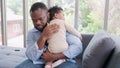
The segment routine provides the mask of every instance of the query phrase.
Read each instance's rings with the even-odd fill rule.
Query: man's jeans
[[[31,60],[27,59],[29,60],[26,60],[14,68],[44,68],[45,65],[43,64],[33,64]],[[54,68],[78,68],[78,65],[76,63],[72,63],[72,62],[67,61],[65,62],[60,65]]]

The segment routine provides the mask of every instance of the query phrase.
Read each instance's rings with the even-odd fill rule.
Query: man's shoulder
[[[38,32],[38,30],[34,28],[31,29],[27,32],[31,33]]]
[[[29,30],[27,35],[29,36],[33,35],[37,35],[40,34],[40,31],[36,30],[38,29],[33,28]]]

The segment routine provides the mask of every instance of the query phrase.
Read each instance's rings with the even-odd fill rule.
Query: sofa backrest
[[[95,34],[81,34],[82,36],[82,42],[83,48],[83,52],[78,56],[77,57],[76,61],[79,63],[78,68],[79,68],[83,67],[81,66],[82,62],[82,60],[81,60],[85,49],[94,35]]]
[[[84,52],[85,49],[94,35],[95,34],[80,34],[82,35],[82,39],[83,51],[79,56],[76,57],[78,58],[82,58],[82,56]]]
[[[82,34],[82,39],[83,49],[83,53],[85,49],[94,35],[95,34]]]

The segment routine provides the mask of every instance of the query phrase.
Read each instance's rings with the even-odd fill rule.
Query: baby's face
[[[58,19],[65,20],[63,11],[61,10],[60,12],[55,14],[55,18]]]

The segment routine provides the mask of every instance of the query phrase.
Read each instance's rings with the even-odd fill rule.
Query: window
[[[13,29],[12,31],[15,33],[20,32],[20,24],[13,24],[12,30]]]
[[[79,18],[78,23],[79,21],[79,26],[78,30],[82,33],[88,33],[86,34],[90,33],[94,33],[98,31],[99,30],[103,29],[104,24],[103,26],[104,22],[104,12],[105,0],[80,0],[79,3]]]
[[[120,6],[119,8],[120,4],[120,1],[118,0],[110,0],[109,5],[109,11],[108,24],[108,30],[110,33],[114,33],[115,34],[120,35]]]
[[[0,3],[0,45],[2,45],[2,34],[1,33],[2,30],[1,30],[1,3]],[[0,1],[1,2],[1,1]]]
[[[0,10],[0,40],[0,45],[4,44],[9,43],[6,45],[10,46],[19,47],[24,47],[23,43],[25,43],[26,35],[27,30],[25,30],[27,27],[28,24],[28,30],[32,28],[33,26],[29,12],[30,8],[31,7],[33,3],[37,2],[41,2],[45,3],[48,7],[57,5],[63,8],[66,21],[73,26],[75,24],[76,26],[76,20],[78,20],[77,24],[78,30],[79,32],[88,34],[91,33],[95,33],[102,29],[106,29],[107,27],[107,31],[114,34],[120,35],[120,2],[117,0],[72,0],[74,1],[68,0],[29,0],[28,2],[28,6],[27,6],[26,7],[27,2],[28,1],[24,0],[15,0],[13,3],[13,0],[9,0],[3,1],[5,0],[0,0],[0,9],[1,9],[2,6],[2,10]],[[24,22],[26,20],[27,20],[26,18],[27,14],[25,15],[22,14],[27,12],[22,10],[27,8],[28,7],[28,22],[27,24],[23,25],[23,18],[25,18]],[[109,7],[108,14],[108,19],[104,20],[105,18],[103,17],[107,17],[107,14],[105,14],[106,8]],[[76,3],[78,3],[78,12],[74,9],[76,9]],[[3,18],[6,18],[3,21],[3,22],[1,22]],[[6,36],[6,31],[4,30],[7,30],[7,39]],[[4,34],[3,36],[1,33],[1,31]],[[3,11],[3,13],[1,15],[1,11]],[[7,26],[6,23],[3,23],[7,21]],[[26,1],[26,3],[24,3],[25,1]],[[109,2],[109,5],[107,5],[108,4]],[[24,6],[22,5],[25,4]],[[6,9],[6,12],[4,12],[5,11]],[[6,27],[8,28],[3,28]],[[4,37],[3,39],[1,38]],[[4,3],[5,1],[5,5]],[[6,17],[5,15],[6,13]],[[76,13],[76,17],[75,15]],[[24,31],[24,35],[23,33]],[[24,40],[23,38],[24,36]],[[104,23],[105,22],[107,23]]]
[[[1,28],[1,9],[0,11],[0,45],[2,45],[2,39]],[[1,2],[0,4],[0,10],[1,8]]]
[[[13,0],[6,0],[6,9],[7,23],[7,35],[8,43],[7,41],[8,45],[8,46],[19,47],[23,47],[23,26],[22,28],[23,24],[23,1],[21,0],[15,0],[13,3]]]

